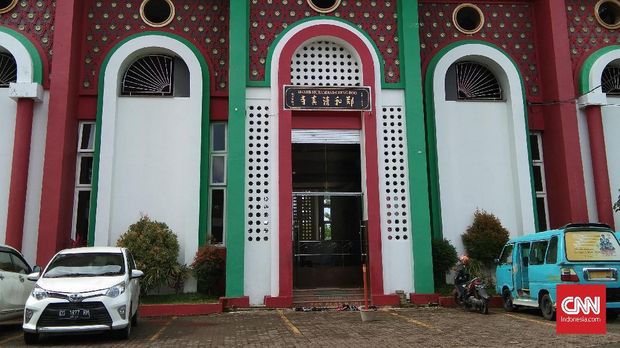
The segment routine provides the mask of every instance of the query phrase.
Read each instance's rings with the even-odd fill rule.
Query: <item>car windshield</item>
[[[75,277],[113,276],[123,275],[125,267],[123,256],[121,253],[77,253],[73,254],[61,254],[56,256],[54,260],[50,263],[46,272],[43,277],[48,278]]]
[[[604,231],[589,231],[567,231],[565,235],[566,256],[569,261],[620,261],[620,246],[615,236],[612,232]]]

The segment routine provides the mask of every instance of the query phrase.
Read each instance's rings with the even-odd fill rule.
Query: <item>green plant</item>
[[[438,288],[445,284],[445,275],[457,263],[457,252],[454,246],[446,239],[433,239],[432,242],[433,268],[435,287]]]
[[[199,291],[207,294],[214,295],[217,293],[216,284],[223,275],[224,273],[224,258],[222,257],[223,251],[222,249],[211,245],[205,245],[198,249],[191,267],[196,276]]]
[[[144,276],[141,280],[141,290],[142,294],[146,294],[150,291],[158,288],[163,285],[169,285],[178,292],[180,289],[187,273],[187,266],[178,263],[177,259],[179,254],[179,244],[176,235],[165,223],[151,220],[148,216],[142,216],[138,221],[130,226],[127,232],[123,234],[117,242],[117,246],[128,248],[133,255],[136,263],[136,267],[144,272]]]
[[[493,273],[487,265],[485,265],[479,260],[470,257],[468,264],[468,269],[471,279],[475,277],[481,278],[486,286],[486,291],[491,295],[496,295],[495,286],[495,281]]]
[[[502,248],[509,239],[509,233],[507,229],[503,227],[498,218],[494,215],[483,210],[475,210],[473,223],[468,227],[466,231],[462,236],[462,240],[469,257],[479,260],[483,266],[490,267],[494,265],[494,259],[498,257]]]

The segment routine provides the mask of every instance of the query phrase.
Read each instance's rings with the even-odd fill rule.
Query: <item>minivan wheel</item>
[[[502,293],[503,305],[504,309],[511,312],[516,310],[516,306],[513,303],[512,295],[511,294],[510,290],[506,288],[507,289],[504,289]]]
[[[24,340],[25,344],[29,345],[33,344],[37,344],[39,340],[39,334],[35,333],[24,332]]]
[[[553,304],[549,294],[544,294],[540,301],[540,307],[543,317],[548,320],[554,320],[556,315],[556,313],[553,307]]]

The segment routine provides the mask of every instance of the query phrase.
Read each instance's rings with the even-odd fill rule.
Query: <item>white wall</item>
[[[165,222],[177,235],[180,246],[179,261],[188,264],[192,262],[198,247],[199,229],[199,216],[208,212],[200,212],[200,165],[203,84],[201,65],[193,51],[186,45],[170,37],[149,33],[126,42],[115,50],[103,72],[104,84],[100,135],[101,139],[97,207],[95,227],[95,245],[114,245],[121,234],[144,213],[156,220]],[[153,53],[173,54],[184,60],[189,70],[190,98],[170,98],[118,97],[119,80],[127,66],[139,56]],[[197,285],[191,280],[185,283],[185,291],[195,291]]]
[[[277,182],[274,178],[278,170],[276,156],[277,152],[275,130],[278,126],[272,117],[268,125],[266,125],[264,114],[271,114],[272,110],[266,111],[271,104],[270,95],[270,88],[248,88],[246,92],[245,149],[246,159],[245,168],[246,175],[245,186],[245,202],[243,202],[245,210],[244,251],[244,294],[249,297],[250,304],[255,305],[264,304],[264,296],[277,296],[279,288],[278,278],[279,270],[279,240],[277,232],[278,212]],[[259,227],[267,232],[270,241],[249,241],[247,237],[252,235],[246,231],[256,228],[257,219],[263,224]],[[263,174],[268,173],[270,178],[264,177],[260,180],[252,179],[248,176],[250,166],[256,167],[255,163],[249,161],[262,160]],[[258,155],[255,150],[250,156],[250,142],[254,145],[262,144],[262,150],[269,150],[269,155]],[[259,128],[263,135],[269,135],[270,140],[249,140],[249,135],[256,135]],[[252,195],[247,191],[251,181],[254,189]],[[257,202],[262,200],[261,209],[257,209]],[[248,213],[253,213],[253,218],[248,217]],[[256,218],[258,212],[263,218]],[[254,133],[250,133],[250,128],[254,129]],[[257,168],[251,171],[257,174]],[[259,194],[256,189],[263,191]],[[260,126],[257,121],[262,121]],[[251,121],[254,126],[249,126]],[[263,160],[269,159],[269,163]],[[251,220],[253,225],[248,224]],[[257,110],[259,106],[262,111]]]
[[[381,234],[384,288],[386,294],[394,293],[398,290],[402,290],[408,295],[414,291],[413,268],[412,236],[411,219],[408,219],[411,205],[410,196],[417,193],[409,193],[409,177],[407,149],[405,99],[403,90],[383,90],[383,104],[380,112],[377,116],[377,139],[379,186],[381,217]],[[403,179],[396,180],[396,186],[393,179],[389,181],[389,186],[382,177],[405,174]],[[398,209],[394,203],[395,196],[402,200]],[[396,134],[395,140],[385,139],[386,134]],[[394,235],[407,236],[407,239],[401,238],[395,240]],[[404,194],[395,194],[396,190],[400,191],[404,189]],[[404,145],[402,150],[391,153],[395,150],[400,149],[399,145]],[[390,150],[386,156],[385,152],[386,148]],[[403,141],[399,141],[398,137],[402,137]],[[396,232],[396,228],[400,228],[400,232]],[[388,118],[392,116],[401,118]],[[400,168],[402,159],[402,171]]]
[[[14,139],[17,103],[8,97],[8,88],[0,88],[0,243],[4,244],[6,239],[6,234],[8,207],[12,162]]]
[[[437,143],[438,169],[440,192],[442,228],[443,236],[451,241],[460,254],[464,251],[461,236],[473,221],[473,215],[477,208],[496,215],[512,237],[535,232],[534,207],[527,140],[527,129],[521,80],[515,65],[505,54],[490,46],[474,43],[455,47],[439,59],[434,71],[433,82]],[[459,60],[471,60],[481,62],[493,72],[502,86],[505,101],[491,102],[474,101],[468,102],[446,101],[445,86],[445,77],[449,67]]]
[[[97,241],[98,244],[114,245],[122,233],[144,213],[152,219],[164,222],[178,235],[181,257],[185,263],[191,263],[197,249],[200,187],[201,112],[191,105],[189,98],[126,98],[118,98],[117,107],[117,117],[115,129],[113,169],[109,237],[107,241]]]
[[[588,215],[588,221],[593,221],[591,222],[599,221],[593,175],[593,171],[591,154],[587,118],[585,109],[577,107],[578,127],[581,153],[584,176],[584,180]]]
[[[607,160],[612,202],[613,204],[618,198],[620,186],[620,156],[618,153],[618,149],[620,149],[620,137],[618,137],[618,133],[620,130],[620,106],[620,97],[614,97],[608,96],[607,99],[609,106],[603,106],[601,109],[604,132],[605,146],[607,150]],[[615,212],[614,217],[615,229],[620,231],[620,212]]]
[[[521,217],[516,205],[518,198],[513,171],[516,164],[512,155],[509,139],[511,139],[508,118],[512,116],[505,102],[444,102],[436,109],[437,143],[441,200],[441,211],[444,237],[450,240],[460,253],[464,251],[460,237],[473,220],[473,213],[478,209],[482,209],[497,216],[513,236],[522,230]]]
[[[46,135],[48,115],[49,91],[44,91],[42,102],[37,102],[34,104],[32,132],[27,186],[26,203],[22,244],[22,252],[27,261],[33,266],[36,259],[37,245],[39,226],[41,194],[42,192],[43,168],[45,151]]]

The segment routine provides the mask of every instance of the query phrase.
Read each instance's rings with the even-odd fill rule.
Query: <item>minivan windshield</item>
[[[48,278],[77,277],[112,276],[124,275],[125,265],[122,253],[76,253],[74,254],[61,254],[56,256],[49,266],[43,277]]]
[[[566,231],[565,236],[566,256],[568,261],[620,261],[620,246],[614,234],[608,231],[596,231],[590,230],[578,231]]]

